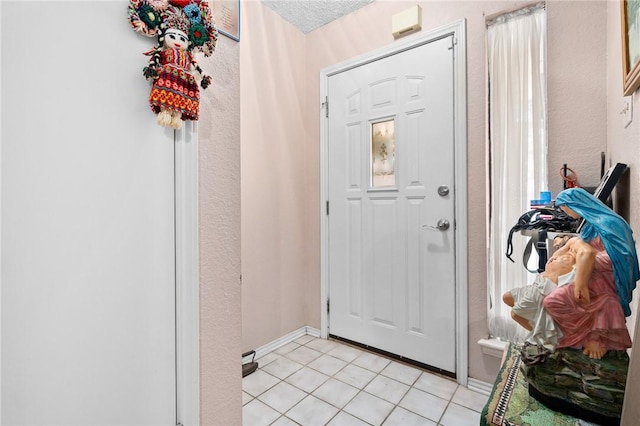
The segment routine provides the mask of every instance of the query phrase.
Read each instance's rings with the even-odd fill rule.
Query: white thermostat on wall
[[[412,7],[396,14],[392,16],[392,34],[395,39],[415,32],[420,30],[422,26],[422,10],[420,5],[416,5]]]

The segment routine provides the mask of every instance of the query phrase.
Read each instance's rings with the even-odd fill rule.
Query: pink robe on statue
[[[616,291],[612,263],[599,237],[589,243],[598,251],[595,260],[594,270],[588,283],[590,299],[589,304],[579,304],[575,301],[574,292],[575,283],[559,287],[546,296],[543,302],[544,307],[564,334],[560,341],[557,348],[570,347],[584,348],[590,341],[598,341],[608,350],[623,350],[631,347],[632,343],[626,325],[624,313]]]

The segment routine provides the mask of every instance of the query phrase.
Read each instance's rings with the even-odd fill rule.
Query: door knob
[[[449,187],[445,185],[441,185],[443,186],[439,186],[437,190],[438,194],[443,197],[448,195],[450,191],[449,192]]]
[[[430,225],[423,225],[422,228],[434,229],[435,230],[444,231],[448,230],[450,226],[450,222],[446,219],[441,219],[437,222],[436,226]]]

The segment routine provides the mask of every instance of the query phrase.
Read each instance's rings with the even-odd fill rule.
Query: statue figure
[[[563,239],[564,245],[556,251],[547,263],[545,271],[537,276],[533,284],[511,290],[503,295],[503,301],[512,308],[512,318],[530,332],[526,340],[531,343],[543,346],[552,353],[556,348],[574,347],[582,349],[584,354],[594,359],[601,359],[608,350],[624,350],[631,347],[631,340],[626,326],[625,317],[631,315],[629,304],[640,273],[633,234],[627,222],[598,199],[581,188],[570,188],[560,193],[554,203],[573,218],[584,218],[585,222],[579,238]]]
[[[559,341],[558,348],[569,347],[582,348],[585,355],[598,360],[609,350],[624,350],[631,347],[631,341],[624,318],[631,314],[630,305],[633,290],[640,276],[634,238],[631,229],[625,220],[598,199],[581,188],[570,188],[558,194],[555,204],[572,217],[585,219],[585,223],[579,238],[570,239],[560,253],[567,251],[574,253],[576,261],[576,274],[574,282],[556,289],[544,298],[543,307],[556,323],[563,334]]]
[[[512,308],[511,315],[515,321],[529,331],[525,341],[534,344],[543,346],[550,352],[554,352],[562,333],[553,320],[542,307],[543,299],[559,286],[565,285],[573,281],[575,277],[575,266],[576,261],[574,253],[565,250],[556,252],[547,262],[544,271],[536,276],[534,282],[530,285],[512,289],[502,295],[503,302]]]

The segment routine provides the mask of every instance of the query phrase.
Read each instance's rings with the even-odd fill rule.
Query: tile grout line
[[[389,418],[394,411],[399,407],[411,412],[410,410],[404,408],[399,405],[413,387],[417,381],[418,381],[422,374],[422,371],[410,386],[408,384],[408,388],[404,393],[397,403],[395,403],[393,407],[390,411],[385,417],[381,423],[381,425],[385,425],[384,424]],[[421,416],[417,413],[413,413],[421,417],[426,418],[422,416]],[[389,378],[389,379],[394,380],[396,379]],[[383,376],[381,377],[385,377],[387,376]]]
[[[299,424],[285,414],[289,412],[309,396],[313,397],[338,409],[338,412],[327,421],[329,422],[343,410],[336,406],[313,395],[313,393],[328,381],[345,368],[352,363],[347,362],[345,366],[341,368],[332,375],[330,376],[321,371],[308,365],[324,355],[330,356],[339,360],[346,362],[346,361],[331,355],[328,353],[335,348],[333,348],[325,352],[315,349],[311,347],[307,347],[306,344],[314,340],[310,340],[303,344],[299,344],[298,348],[296,348],[284,354],[277,354],[290,361],[297,363],[318,373],[325,375],[330,378],[326,380],[321,384],[312,390],[314,391],[309,392],[296,386],[295,385],[285,381],[285,380],[293,375],[302,369],[297,370],[286,377],[281,379],[276,376],[275,377],[281,381],[269,389],[274,387],[278,384],[283,382],[305,393],[307,395],[283,413],[270,406],[268,406],[281,415],[270,424],[274,423],[283,417],[294,422],[294,423]],[[312,360],[304,364],[301,363],[286,357],[286,355],[301,347],[306,347],[311,350],[313,350],[320,353],[320,355]],[[335,380],[346,383],[336,378],[335,378]],[[270,373],[264,372],[268,374]]]
[[[344,410],[355,398],[363,392],[368,395],[382,400],[392,405],[391,409],[384,418],[381,424],[388,420],[392,413],[399,407],[406,411],[431,421],[422,415],[400,405],[403,400],[412,389],[423,392],[438,398],[445,399],[437,395],[414,386],[424,374],[431,374],[439,378],[440,375],[413,366],[406,366],[415,369],[420,372],[410,385],[393,377],[381,373],[395,361],[362,348],[356,348],[349,345],[343,346],[356,350],[361,353],[349,361],[329,353],[342,346],[340,342],[326,341],[334,343],[334,347],[323,351],[306,345],[318,339],[310,339],[303,343],[298,343],[297,339],[291,342],[297,346],[284,353],[272,352],[276,357],[260,368],[262,372],[276,379],[276,383],[255,396],[245,391],[252,398],[243,407],[250,403],[255,399],[270,408],[279,415],[272,424],[283,418],[299,424],[286,415],[309,396],[313,397],[333,407],[338,410],[325,424],[329,423],[342,412],[369,424],[363,419]],[[281,383],[287,384],[304,393],[302,398],[284,412],[281,412],[258,398]],[[358,390],[341,408],[312,394],[332,379],[354,388]],[[365,390],[377,377],[381,377],[409,387],[401,394],[397,404]],[[329,378],[309,392],[285,380],[305,368],[326,376]],[[359,388],[336,377],[341,372],[349,366],[360,368],[374,374],[374,376]],[[282,379],[262,369],[278,359],[278,357],[303,366]],[[325,355],[326,355],[346,363],[331,375],[308,365]],[[389,362],[378,371],[353,363],[363,354],[371,354]],[[291,353],[303,347],[321,354],[306,363],[287,357]],[[439,426],[451,404],[461,385],[457,385],[451,396],[447,399],[447,403],[436,424]],[[460,404],[455,404],[475,412],[473,408]],[[400,362],[396,363],[405,367],[406,365]]]
[[[325,401],[319,398],[318,399],[340,410],[333,416],[329,419],[325,425],[331,422],[331,420],[340,414],[340,412],[344,412],[368,424],[370,424],[365,420],[355,415],[344,410],[345,407],[349,405],[360,393],[365,393],[373,397],[381,399],[381,400],[391,404],[392,408],[389,412],[384,418],[381,424],[385,422],[394,411],[398,407],[428,420],[431,420],[407,408],[402,407],[399,405],[409,392],[412,388],[420,391],[422,390],[414,387],[414,386],[420,378],[425,372],[420,369],[415,369],[421,372],[410,384],[405,383],[391,377],[382,374],[382,372],[392,364],[394,361],[384,357],[379,357],[389,361],[385,366],[377,372],[361,366],[353,364],[353,361],[359,357],[357,357],[350,361],[347,361],[329,354],[333,349],[326,352],[322,352],[318,351],[323,355],[332,356],[332,357],[346,362],[346,365],[344,366],[331,376],[329,376],[329,379],[334,379],[350,386],[352,385],[341,380],[335,376],[341,371],[345,369],[348,365],[354,365],[357,367],[361,368],[376,374],[361,388],[356,388],[358,391],[349,401],[344,404],[342,408],[336,406],[327,401]],[[392,403],[392,402],[371,393],[365,390],[366,387],[378,377],[382,377],[408,386],[407,390],[402,394],[402,396],[397,403]],[[303,368],[306,367],[324,374],[324,373],[307,365],[314,361],[312,360],[306,364],[302,364]],[[368,352],[360,349],[355,349],[363,353],[369,353],[378,356],[380,356],[372,352]],[[440,418],[443,416],[445,411],[449,404],[450,400],[449,400]],[[282,413],[280,417],[274,421],[274,422],[284,415],[287,419],[291,419],[288,417],[286,417],[286,413]],[[299,389],[308,394],[306,395],[315,397],[312,393],[308,393],[301,389]],[[300,403],[301,401],[297,403],[286,412],[288,412]],[[314,392],[329,380],[327,380],[321,385],[316,388],[313,392]],[[428,392],[425,392],[437,397],[437,395],[432,394]],[[403,363],[397,363],[400,365],[405,366]],[[455,392],[455,390],[451,397],[452,399]],[[306,344],[304,344],[299,347],[306,346]],[[292,352],[294,350],[287,352],[287,354]],[[286,357],[286,353],[281,356]],[[410,368],[415,368],[411,366],[406,366]],[[281,379],[282,382],[287,379]],[[295,361],[288,358],[291,361],[295,362]],[[291,385],[298,389],[295,385]],[[314,350],[316,349],[310,348],[308,348]]]
[[[354,365],[375,374],[362,388],[355,388],[359,390],[351,399],[344,404],[342,408],[335,406],[327,401],[321,400],[333,406],[339,410],[336,414],[329,419],[325,425],[329,424],[330,422],[342,412],[344,412],[365,423],[370,424],[365,420],[349,412],[344,410],[356,397],[362,393],[365,393],[371,396],[382,400],[391,404],[392,408],[384,418],[380,424],[383,424],[389,417],[412,388],[423,373],[422,370],[419,375],[413,380],[412,384],[407,384],[388,376],[383,375],[382,372],[394,361],[383,357],[379,357],[389,361],[385,366],[378,371],[371,370],[365,367],[354,364],[352,363],[361,355],[359,355],[350,361],[342,360],[348,363],[333,375],[329,377],[351,386],[350,384],[343,381],[336,377],[335,376],[349,365]],[[382,377],[408,386],[406,391],[401,396],[397,403],[393,403],[379,396],[365,390],[366,387],[374,381],[378,377]],[[360,349],[356,349],[363,354],[366,353],[378,356],[377,354]],[[331,356],[327,351],[326,355]],[[419,415],[417,412],[413,414]],[[408,408],[407,411],[411,412]],[[316,390],[321,386],[321,384]]]
[[[362,392],[364,392],[364,387],[366,387],[373,379],[379,375],[379,371],[378,373],[356,365],[356,367],[359,367],[377,374],[368,382],[364,385],[362,389],[356,387],[352,385],[341,380],[335,376],[346,368],[347,366],[352,365],[353,361],[358,358],[358,356],[351,361],[347,361],[329,354],[329,353],[336,348],[331,349],[326,352],[322,352],[317,350],[313,348],[308,348],[316,351],[321,353],[321,355],[303,366],[309,368],[322,374],[326,374],[323,372],[315,369],[308,365],[312,362],[324,355],[330,356],[346,363],[346,364],[332,375],[330,376],[326,375],[330,378],[324,382],[313,390],[311,393],[307,393],[307,396],[312,396],[323,402],[328,404],[337,409],[339,411],[331,417],[325,424],[325,425],[329,423],[342,412],[344,412],[368,424],[370,424],[364,420],[348,412],[344,411],[344,407],[345,407],[350,403]],[[313,395],[313,391],[314,392],[325,384],[332,379],[353,387],[358,390],[354,396],[345,403],[342,408],[334,405],[329,402],[319,398]],[[300,403],[302,400],[286,411],[288,412]],[[284,416],[288,419],[291,419],[284,413],[281,415]],[[279,418],[274,421],[275,423]],[[305,344],[301,346],[307,346]],[[358,349],[361,352],[365,352]],[[305,391],[301,389],[304,393]]]
[[[348,412],[344,411],[344,408],[350,404],[360,393],[364,392],[364,388],[380,374],[373,371],[357,365],[355,367],[359,367],[371,372],[376,373],[372,379],[364,385],[362,389],[355,387],[358,390],[351,399],[350,399],[341,407],[337,407],[327,401],[321,400],[338,409],[338,412],[328,420],[325,424],[325,426],[329,423],[342,412],[344,412],[365,423],[371,425],[363,419],[362,419]],[[354,362],[360,355],[358,355],[352,360],[348,362],[340,359],[348,363],[346,365],[331,376],[330,375],[330,379],[334,379],[338,381],[347,385],[352,386],[352,385],[341,380],[335,376],[341,371]],[[331,350],[324,354],[329,356]],[[359,349],[357,349],[363,353],[365,352]],[[321,386],[321,384],[316,390]]]

